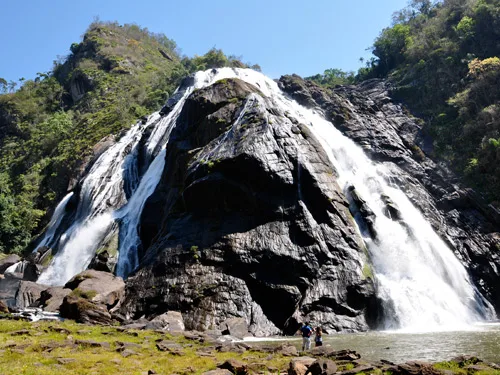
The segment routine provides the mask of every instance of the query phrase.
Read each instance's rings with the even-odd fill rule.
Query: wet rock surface
[[[279,332],[294,333],[304,319],[325,323],[327,329],[350,331],[366,330],[374,319],[366,311],[376,312],[373,283],[361,275],[366,256],[349,210],[347,201],[337,186],[334,170],[322,148],[299,121],[286,113],[280,113],[270,101],[261,95],[258,88],[236,79],[227,79],[195,92],[188,98],[167,145],[166,165],[160,184],[145,206],[141,222],[141,238],[144,246],[140,269],[127,280],[126,298],[120,310],[121,314],[132,319],[145,315],[148,319],[170,310],[181,311],[187,329],[228,331],[227,319],[240,318],[247,327],[240,327],[237,334],[271,335]]]
[[[390,86],[382,80],[369,80],[357,86],[340,86],[332,91],[325,90],[295,75],[282,77],[279,84],[284,91],[305,106],[319,110],[344,134],[360,145],[372,160],[384,162],[390,174],[387,178],[402,189],[416,207],[418,207],[440,236],[454,252],[469,272],[476,287],[495,307],[498,313],[500,309],[500,289],[497,281],[500,274],[500,214],[494,207],[486,205],[480,197],[470,189],[463,187],[454,175],[442,164],[432,160],[432,140],[422,132],[418,119],[414,118],[407,114],[402,106],[390,99]],[[393,209],[388,204],[388,210]]]

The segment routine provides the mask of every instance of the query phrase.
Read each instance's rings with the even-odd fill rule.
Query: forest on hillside
[[[19,84],[0,79],[0,125],[0,234],[0,253],[19,253],[25,250],[33,238],[48,222],[53,206],[65,195],[69,184],[77,178],[91,155],[93,146],[105,137],[117,137],[142,117],[160,109],[168,97],[172,94],[182,78],[195,71],[224,66],[249,67],[234,56],[227,56],[220,50],[213,48],[202,56],[187,57],[180,54],[175,42],[161,34],[152,33],[136,25],[120,25],[115,22],[98,22],[91,23],[80,43],[73,43],[70,48],[71,53],[60,61],[55,61],[52,71],[38,74],[34,80],[20,79]],[[260,69],[259,65],[253,65],[253,69]]]
[[[424,120],[424,132],[432,138],[434,149],[430,151],[431,157],[446,161],[458,175],[464,179],[466,184],[483,193],[488,202],[500,207],[500,0],[446,0],[435,2],[428,0],[411,0],[409,6],[393,15],[393,24],[381,32],[372,47],[373,57],[356,73],[333,69],[308,78],[324,86],[333,87],[338,84],[350,84],[373,78],[389,79],[393,85],[392,95],[403,102],[414,115]]]

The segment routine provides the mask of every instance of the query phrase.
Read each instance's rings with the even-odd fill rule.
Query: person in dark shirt
[[[304,324],[300,330],[302,334],[303,340],[302,351],[309,350],[311,345],[311,336],[313,331],[308,322],[304,323]]]

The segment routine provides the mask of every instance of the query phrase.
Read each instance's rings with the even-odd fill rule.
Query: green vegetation
[[[0,373],[5,374],[45,375],[70,374],[142,374],[152,370],[159,374],[199,374],[216,368],[217,364],[231,358],[246,362],[265,363],[269,368],[285,369],[290,359],[281,355],[274,355],[272,360],[266,360],[268,353],[249,351],[243,354],[212,351],[210,356],[198,356],[197,351],[207,346],[186,339],[182,336],[173,336],[155,331],[138,331],[122,332],[113,327],[79,325],[73,322],[41,322],[33,323],[10,320],[0,320],[0,349],[2,353],[0,360]],[[183,355],[159,351],[156,346],[156,340],[165,340],[182,346]],[[92,347],[83,343],[78,344],[78,340],[91,340],[105,345]],[[123,357],[121,347],[133,352],[129,357]],[[10,333],[26,329],[29,333],[18,335],[12,335]],[[77,345],[72,344],[73,340]]]
[[[322,86],[329,88],[333,88],[338,85],[344,85],[353,84],[355,81],[355,72],[346,72],[340,69],[326,69],[323,74],[317,74],[313,76],[307,77],[305,79],[313,81]]]
[[[93,290],[85,291],[82,290],[78,288],[75,288],[71,293],[71,295],[76,297],[83,298],[88,300],[92,300],[97,294],[97,292]]]
[[[406,103],[412,111],[427,121],[423,129],[434,138],[436,156],[447,161],[469,184],[485,194],[490,202],[500,206],[500,58],[500,0],[444,0],[434,4],[429,0],[412,0],[407,8],[395,14],[393,26],[383,30],[374,43],[373,52],[376,58],[369,61],[358,73],[357,80],[375,77],[389,78],[395,85],[395,95]]]
[[[425,120],[424,132],[434,139],[435,156],[449,163],[456,172],[471,186],[484,193],[489,202],[500,207],[500,25],[500,0],[410,0],[408,7],[394,14],[392,26],[383,30],[375,41],[372,50],[373,56],[356,75],[337,69],[329,69],[322,75],[307,77],[325,87],[359,82],[371,78],[385,78],[390,80],[394,87],[393,96],[403,101],[414,114]],[[426,157],[419,149],[413,149],[415,156],[422,160]]]
[[[0,79],[0,217],[0,253],[20,253],[26,250],[34,235],[42,230],[49,220],[50,211],[66,192],[69,182],[78,177],[92,153],[93,146],[105,137],[117,136],[127,129],[141,117],[161,108],[166,99],[171,95],[183,77],[197,70],[227,66],[240,67],[250,67],[235,56],[227,57],[221,50],[213,48],[204,55],[191,58],[180,56],[175,43],[164,35],[152,33],[136,25],[120,25],[115,22],[97,22],[91,24],[80,42],[71,44],[69,57],[55,62],[51,72],[38,74],[34,80],[19,79],[20,88],[15,91],[19,84]],[[260,69],[259,65],[252,65],[253,69]]]

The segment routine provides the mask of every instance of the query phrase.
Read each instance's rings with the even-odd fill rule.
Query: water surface
[[[361,333],[324,335],[324,345],[330,345],[337,350],[346,349],[356,350],[362,358],[368,361],[375,361],[383,359],[398,363],[414,360],[436,362],[449,360],[460,355],[474,355],[485,361],[490,362],[500,363],[500,323],[489,323],[475,326],[470,330],[420,333],[383,332],[373,331]],[[301,343],[301,338],[289,337],[291,338],[262,339],[266,341],[285,340],[299,347]],[[260,341],[260,339],[252,337],[251,341]]]

